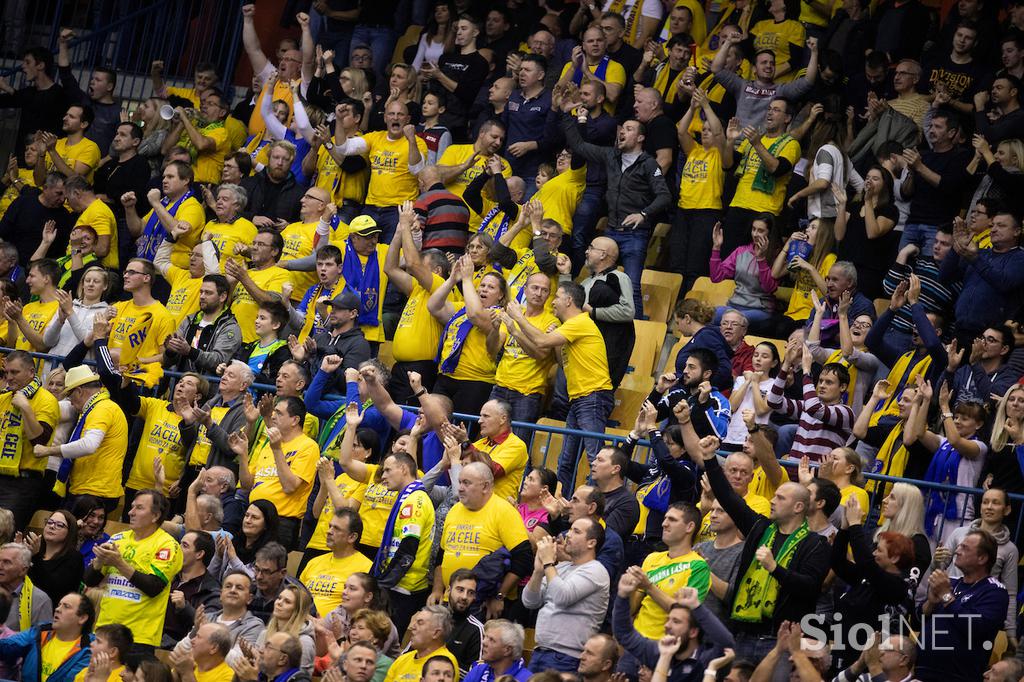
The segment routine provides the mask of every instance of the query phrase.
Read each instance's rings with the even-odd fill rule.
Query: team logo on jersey
[[[170,548],[162,548],[156,553],[155,557],[157,560],[166,561],[171,558],[171,552]]]

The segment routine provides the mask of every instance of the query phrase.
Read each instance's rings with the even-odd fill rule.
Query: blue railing
[[[6,56],[13,59],[0,73],[10,78],[15,88],[23,85],[19,57],[24,48],[39,44],[56,54],[61,27],[71,28],[77,33],[70,45],[70,62],[84,89],[95,66],[113,68],[119,74],[116,96],[125,101],[141,101],[152,93],[149,77],[151,62],[161,59],[165,65],[163,77],[168,84],[191,82],[195,67],[202,62],[215,63],[225,85],[230,84],[241,47],[241,0],[81,0],[74,2],[62,0],[7,0],[1,26]]]
[[[514,421],[511,426],[529,429],[532,434],[530,446],[532,466],[556,470],[558,458],[561,452],[561,445],[553,446],[554,441],[569,435],[577,436],[581,439],[576,455],[581,454],[583,438],[594,438],[613,445],[621,445],[627,438],[621,434],[589,432],[569,429],[559,425]],[[972,499],[983,494],[984,490],[980,489],[870,473],[863,473],[863,479],[879,482],[878,490],[871,494],[871,507],[876,513],[881,504],[883,491],[890,487],[883,484],[907,483],[920,489],[925,497],[926,508],[931,492],[939,493],[944,506],[950,495],[965,495],[959,511],[959,518],[964,518]],[[1012,537],[1018,537],[1024,520],[1024,493],[1009,493],[1015,520],[1008,520],[1014,531]],[[646,462],[650,455],[650,443],[645,440],[640,440],[632,457],[637,461]],[[796,481],[798,462],[781,458],[778,462],[788,469],[790,481]],[[32,356],[56,364],[61,363],[65,357],[33,352]],[[455,419],[467,422],[479,421],[479,415],[454,413]],[[958,519],[948,520],[943,517],[934,535],[941,538],[947,522],[959,524]],[[276,386],[263,384],[253,384],[256,391],[276,393]],[[165,370],[165,375],[173,381],[184,375],[180,372]],[[212,385],[220,382],[220,376],[204,376]],[[872,514],[865,510],[870,526],[877,517],[877,513]],[[0,347],[0,354],[11,352],[10,348]],[[339,400],[343,396],[325,396],[326,399]],[[418,411],[419,407],[404,407],[412,411]],[[94,361],[85,361],[90,365],[95,365]],[[723,452],[718,453],[725,456],[731,453]]]

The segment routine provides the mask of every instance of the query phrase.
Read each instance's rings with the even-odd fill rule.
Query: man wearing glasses
[[[277,299],[287,301],[292,287],[291,273],[277,265],[283,251],[284,241],[280,233],[272,228],[260,228],[249,250],[250,263],[249,268],[233,258],[225,262],[225,274],[239,284],[235,290],[231,310],[239,324],[241,329],[243,344],[250,343],[258,339],[255,323],[260,304]],[[288,294],[284,293],[287,284]]]
[[[123,374],[149,388],[153,388],[163,375],[162,362],[166,340],[175,330],[174,319],[165,306],[152,296],[152,285],[156,276],[156,269],[151,261],[136,257],[128,262],[123,273],[123,289],[133,297],[129,300],[116,303],[112,307],[111,330],[108,345],[112,358],[116,358]]]
[[[1019,379],[1022,373],[1017,361],[1008,367],[1007,362],[1016,347],[1012,330],[1007,325],[996,325],[986,329],[974,341],[970,349],[964,349],[950,354],[948,366],[944,379],[949,385],[952,396],[951,404],[955,406],[966,401],[986,403],[993,394],[1003,395],[1007,389]]]

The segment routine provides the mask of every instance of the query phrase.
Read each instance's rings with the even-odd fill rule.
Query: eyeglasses
[[[285,569],[271,569],[263,568],[258,566],[254,566],[254,570],[255,574],[260,575],[272,575],[276,573],[280,572]]]
[[[66,523],[52,519],[45,520],[45,526],[50,528],[65,529],[69,527]]]
[[[600,248],[592,246],[588,246],[586,250],[586,251],[591,252],[596,252],[607,253],[607,250]]]
[[[319,201],[321,203],[326,203],[326,201],[318,197],[311,195],[307,193],[307,194],[303,195],[303,198]]]
[[[1001,339],[999,339],[993,336],[981,336],[980,339],[986,343],[1002,343]]]
[[[265,242],[258,242],[254,241],[252,244],[253,247],[257,247],[257,246],[270,248],[273,246],[269,243]]]
[[[145,275],[146,273],[141,271],[133,270],[125,270],[123,274],[125,275],[123,276],[138,275]]]
[[[858,321],[851,324],[851,328],[866,328],[871,327],[872,323],[868,321]]]
[[[917,75],[917,74],[913,72],[903,71],[898,70],[893,74],[896,76],[908,76],[912,77]]]

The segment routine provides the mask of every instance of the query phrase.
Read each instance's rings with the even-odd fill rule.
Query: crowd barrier
[[[599,438],[609,445],[621,446],[627,438],[627,431],[598,433],[569,429],[557,424],[512,421],[512,427],[530,430],[529,444],[531,466],[556,470],[562,442],[566,435],[579,436],[579,448],[575,454],[580,455],[584,438]],[[868,481],[877,481],[876,490],[870,495],[872,512],[868,516],[868,525],[875,523],[888,484],[903,482],[917,487],[925,497],[926,509],[931,493],[938,493],[944,506],[950,496],[964,495],[959,507],[959,518],[964,518],[968,506],[983,494],[983,489],[864,472],[863,477]],[[1024,493],[1013,492],[1009,494],[1013,511],[1006,525],[1013,529],[1012,537],[1019,537],[1024,517]],[[641,439],[634,452],[633,459],[645,463],[650,458],[650,442]],[[797,481],[797,461],[780,458],[780,464],[787,468],[790,480]],[[49,363],[61,363],[64,357],[41,353],[30,354]],[[588,472],[586,457],[581,457],[577,479],[581,483]],[[458,420],[472,423],[480,419],[478,415],[457,413],[453,416]],[[934,535],[941,538],[947,522],[959,524],[957,519],[948,520],[943,517]],[[277,389],[274,385],[252,384],[255,391],[275,393]],[[165,375],[173,382],[184,374],[176,371],[165,370]],[[213,385],[219,383],[220,377],[207,374],[206,379]],[[0,354],[10,352],[12,348],[0,347]],[[324,396],[329,400],[340,400],[343,396]],[[418,411],[419,407],[405,406],[412,411]],[[721,451],[719,455],[728,456],[729,452]],[[87,360],[85,364],[96,364]]]

